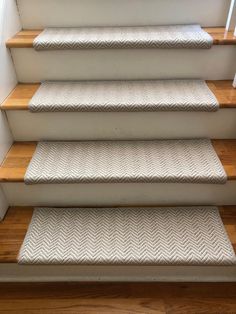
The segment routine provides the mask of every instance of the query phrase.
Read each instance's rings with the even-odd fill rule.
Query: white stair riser
[[[105,281],[110,282],[146,282],[156,281],[163,282],[232,282],[236,281],[236,266],[219,267],[189,266],[115,266],[68,266],[57,265],[49,266],[45,265],[41,266],[37,265],[30,266],[26,265],[22,266],[15,263],[9,263],[7,264],[0,264],[0,282],[59,282],[61,281],[80,282],[78,281],[87,282]]]
[[[122,206],[147,206],[168,205],[172,206],[185,205],[232,205],[236,203],[236,181],[228,181],[225,185],[209,184],[150,184],[121,184],[56,184],[26,185],[23,183],[2,183],[3,190],[8,198],[11,206],[43,206],[68,207],[87,206],[91,207]]]
[[[15,48],[11,49],[14,62],[19,82],[39,82],[45,80],[100,80],[139,79],[192,78],[199,78],[212,80],[227,79],[233,79],[236,69],[235,54],[236,56],[236,46],[219,45],[221,46],[214,46],[210,49],[122,49],[78,50],[52,51],[37,52],[32,48]]]
[[[107,140],[120,139],[165,139],[188,138],[197,138],[226,139],[235,138],[236,132],[236,108],[234,109],[221,109],[216,112],[139,112],[128,113],[126,112],[75,113],[71,112],[67,113],[31,113],[27,110],[21,111],[7,111],[7,115],[10,127],[15,140],[20,141],[38,141],[43,139],[50,140],[96,140],[103,139]]]
[[[91,26],[131,25],[184,24],[195,22],[205,26],[222,26],[226,24],[227,15],[230,4],[230,0],[165,0],[149,0],[148,2],[144,0],[99,0],[99,2],[96,0],[59,0],[17,0],[23,27],[24,28],[38,29],[48,27],[57,27],[61,26],[66,27]]]

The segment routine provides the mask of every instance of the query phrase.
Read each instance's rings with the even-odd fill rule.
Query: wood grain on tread
[[[1,105],[1,109],[6,110],[27,110],[28,108],[29,102],[35,93],[38,89],[40,85],[41,84],[18,84],[6,99]]]
[[[1,109],[6,110],[28,110],[29,103],[31,99],[41,84],[18,84],[12,92],[5,101],[1,104]],[[208,86],[216,97],[217,98],[221,108],[236,108],[236,89],[232,85],[232,80],[222,80],[220,81],[207,81]]]
[[[231,314],[236,313],[236,283],[2,283],[0,286],[0,313],[23,314],[73,314],[77,313],[104,314],[202,314],[206,313],[211,314]]]
[[[1,166],[0,167],[0,182],[23,182],[25,173],[28,166],[35,150],[36,148],[37,143],[35,142],[15,142],[10,149],[5,158]]]
[[[212,140],[212,143],[217,154],[227,174],[228,178],[228,180],[236,180],[236,140],[234,139],[232,140]]]
[[[220,108],[236,108],[236,88],[233,87],[233,82],[230,80],[221,80],[217,81],[207,81],[207,84],[210,89],[217,99],[220,105]]]
[[[7,39],[6,46],[8,48],[32,48],[34,39],[43,31],[41,30],[23,30],[19,32],[14,36],[8,40]]]
[[[32,48],[34,39],[43,31],[41,30],[23,30],[19,32],[13,37],[6,42],[6,46],[9,48]],[[234,35],[233,31],[229,31],[227,32],[224,27],[217,27],[213,28],[204,28],[204,30],[208,32],[213,38],[213,41],[214,45],[236,45],[236,38]]]
[[[234,32],[232,31],[225,31],[227,30],[223,27],[214,27],[212,28],[202,28],[208,33],[212,36],[214,45],[236,45],[236,36],[234,36]]]
[[[37,142],[15,142],[10,149],[3,162],[0,168],[0,182],[23,182],[25,173],[31,159],[36,148]],[[236,140],[212,140],[213,145],[223,165],[228,177],[228,180],[236,180]]]
[[[17,256],[23,241],[29,225],[32,215],[33,211],[33,207],[10,207],[4,219],[0,224],[0,263],[17,263]],[[220,209],[221,216],[229,237],[236,253],[236,206],[221,206]]]
[[[3,221],[0,222],[0,263],[17,263],[17,256],[23,241],[29,225],[33,212],[33,208],[29,207],[11,207],[8,211]]]

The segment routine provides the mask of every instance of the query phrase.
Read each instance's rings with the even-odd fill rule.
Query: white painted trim
[[[38,113],[31,113],[27,110],[13,110],[7,111],[8,120],[15,139],[18,141],[38,141],[43,139],[48,140],[94,140],[141,139],[153,139],[196,138],[205,137],[213,139],[232,139],[236,138],[236,109],[221,109],[216,112],[96,112]],[[224,125],[222,121],[228,121]]]
[[[170,205],[176,206],[187,205],[236,205],[236,181],[232,180],[223,185],[217,184],[184,184],[168,183],[164,184],[160,183],[137,183],[101,184],[46,184],[26,185],[23,183],[2,183],[3,190],[10,201],[10,206],[31,206],[80,207],[84,207],[135,206],[143,206]]]
[[[105,49],[75,50],[53,51],[48,51],[38,52],[31,48],[15,48],[11,49],[19,82],[27,83],[38,82],[45,80],[101,80],[138,79],[197,78],[216,80],[233,79],[236,69],[235,59],[236,51],[236,46],[226,45],[213,46],[211,49]]]
[[[229,12],[226,24],[226,30],[236,30],[236,0],[231,0],[230,9],[229,7]]]
[[[178,266],[172,267],[174,266],[59,266],[55,265],[51,266],[30,266],[14,264],[0,264],[0,282],[81,282],[162,282],[236,282],[236,266],[218,267],[196,267],[190,266],[184,267]]]
[[[9,50],[6,49],[5,44],[6,39],[12,36],[21,29],[21,25],[19,19],[18,10],[17,12],[16,4],[14,0],[1,0],[0,3],[0,58],[1,62],[0,79],[0,103],[5,99],[17,83],[16,75]],[[8,125],[6,117],[4,113],[0,111],[0,165],[3,160],[13,141],[12,135]],[[2,189],[0,187],[0,221],[4,216],[8,207],[8,203],[6,198]]]
[[[233,87],[236,88],[236,73],[234,79],[233,83]]]

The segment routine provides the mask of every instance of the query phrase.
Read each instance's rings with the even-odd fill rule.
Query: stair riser
[[[213,139],[226,139],[235,138],[236,130],[236,109],[229,109],[221,109],[217,112],[138,112],[128,113],[124,112],[96,113],[31,113],[27,110],[19,111],[7,111],[7,115],[11,130],[15,140],[20,141],[38,141],[43,139],[50,140],[78,140],[119,139],[166,139],[207,137]]]
[[[220,26],[225,25],[230,2],[230,0],[207,0],[203,1],[187,0],[149,0],[148,3],[144,0],[132,1],[100,0],[98,5],[97,0],[90,0],[86,1],[80,0],[62,0],[58,2],[57,0],[18,0],[18,4],[23,25],[23,28],[39,29],[46,27],[57,27],[61,26],[66,27],[91,26],[132,25],[173,24],[192,23],[193,21],[204,26]]]
[[[124,49],[77,50],[53,51],[37,52],[32,48],[11,49],[19,82],[39,82],[45,80],[89,80],[144,79],[187,78],[199,78],[212,80],[229,79],[233,79],[236,69],[235,59],[236,51],[236,46],[221,45],[215,46],[211,49],[204,49],[200,50],[194,49]]]
[[[176,266],[178,267],[164,266],[93,266],[62,266],[58,265],[48,266],[31,266],[25,265],[23,266],[12,263],[8,264],[0,264],[0,282],[56,282],[65,281],[76,282],[80,281],[85,282],[105,281],[122,282],[135,282],[139,281],[148,282],[152,281],[167,282],[231,282],[236,281],[236,267],[232,266],[222,267],[203,267],[205,266],[196,267],[190,266],[186,267]]]
[[[176,205],[174,206],[183,205],[232,205],[236,203],[236,181],[228,181],[225,185],[201,184],[118,184],[72,184],[26,185],[23,183],[2,183],[3,190],[10,201],[10,206],[47,206],[64,207],[89,206],[93,207],[120,206],[139,206]]]

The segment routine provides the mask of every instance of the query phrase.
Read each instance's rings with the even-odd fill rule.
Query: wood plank
[[[0,224],[0,263],[17,263],[17,256],[24,239],[26,233],[33,213],[33,208],[27,207],[11,207],[8,211],[4,219]]]
[[[16,35],[9,39],[6,43],[7,48],[32,48],[34,39],[43,31],[41,30],[23,30],[19,32]],[[236,45],[236,38],[234,35],[233,31],[228,31],[227,33],[224,27],[216,27],[214,28],[204,28],[204,30],[208,32],[213,38],[213,41],[214,45]]]
[[[235,139],[233,140],[212,140],[212,143],[217,154],[227,174],[228,178],[228,180],[236,180],[236,141]]]
[[[37,90],[39,88],[40,84],[18,84],[6,99],[2,104],[1,107],[2,110],[27,110],[29,102]]]
[[[23,182],[25,173],[28,166],[35,150],[36,148],[36,142],[15,142],[10,149],[7,155],[0,168],[0,182]]]
[[[0,109],[7,110],[28,110],[29,103],[31,99],[41,84],[18,84],[15,88],[7,98],[2,104]],[[222,80],[220,81],[207,81],[207,84],[217,99],[219,103],[221,108],[236,108],[236,89],[232,85],[232,80]]]
[[[214,45],[236,45],[236,38],[233,31],[225,31],[227,30],[223,27],[214,27],[212,28],[203,28],[208,34],[212,36]]]
[[[236,108],[236,89],[232,86],[233,82],[230,80],[221,80],[217,81],[207,81],[207,84],[210,89],[217,99],[220,105],[220,108]]]
[[[43,31],[41,30],[23,30],[19,32],[14,36],[8,40],[7,39],[6,46],[8,48],[32,48],[34,39]]]
[[[4,283],[0,284],[0,302],[1,304],[0,313],[23,314],[73,314],[77,313],[104,314],[164,314],[195,314],[206,313],[231,314],[236,313],[236,283],[70,283]]]
[[[0,168],[0,182],[23,182],[25,173],[31,159],[36,148],[37,142],[15,142],[12,146],[7,155]],[[223,165],[228,177],[228,180],[236,180],[236,140],[212,140],[213,145]]]
[[[33,207],[10,207],[6,215],[4,220],[0,224],[0,263],[17,263],[17,256],[23,241],[29,225],[32,215],[33,211]],[[234,206],[224,206],[220,207],[220,211],[222,219],[229,237],[236,253],[236,205]]]

